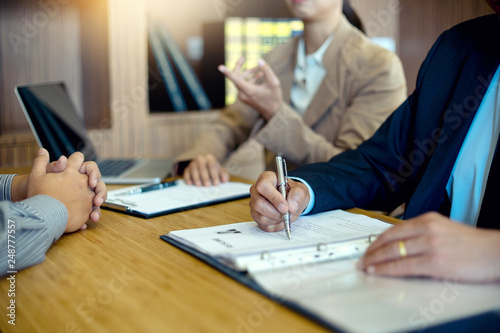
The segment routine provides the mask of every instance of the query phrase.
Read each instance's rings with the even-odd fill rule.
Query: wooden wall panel
[[[494,13],[484,0],[421,0],[417,1],[407,0],[401,0],[400,27],[400,47],[399,54],[402,59],[408,83],[408,90],[410,94],[415,88],[415,82],[420,66],[428,52],[437,38],[442,32],[458,23],[469,19],[488,14]]]
[[[364,25],[366,34],[370,37],[391,37],[397,40],[398,38],[400,5],[399,0],[351,0],[352,5],[361,19]]]
[[[162,114],[151,115],[149,119],[149,132],[150,144],[148,152],[149,156],[160,158],[166,156],[173,157],[178,155],[192,146],[194,139],[201,133],[210,129],[210,123],[219,117],[219,111],[210,111],[208,112],[190,112],[186,114],[176,114],[160,115]]]
[[[15,85],[61,80],[65,80],[78,111],[83,115],[82,101],[80,53],[79,37],[79,29],[80,23],[78,7],[75,3],[71,2],[47,7],[36,1],[30,0],[5,0],[0,2],[0,48],[1,52],[0,67],[0,133],[5,134],[14,131],[29,131],[28,124],[14,93]]]
[[[145,148],[148,144],[146,140],[146,118],[148,111],[146,95],[147,64],[146,35],[146,7],[144,1],[132,1],[108,0],[109,38],[109,56],[110,98],[111,116],[109,121],[113,126],[109,129],[98,129],[90,131],[91,139],[102,157],[122,157],[145,156]]]
[[[109,42],[108,25],[108,6],[107,1],[97,0],[79,0],[79,13],[81,21],[80,28],[80,34],[81,56],[79,60],[81,62],[82,90],[84,98],[82,102],[85,115],[85,122],[88,128],[108,128],[112,125],[108,120],[110,113],[110,99],[109,92],[110,88],[109,71],[109,61],[108,48]]]
[[[56,81],[64,81],[77,112],[82,116],[88,128],[109,127],[109,80],[107,27],[107,0],[38,1],[34,0],[2,0],[0,4],[0,89],[0,166],[26,165],[31,164],[37,145],[14,92],[14,87],[18,85]]]
[[[32,164],[38,150],[38,146],[34,137],[30,132],[26,132],[26,134],[8,135],[4,135],[0,136],[0,167],[4,168],[9,167],[28,166]]]

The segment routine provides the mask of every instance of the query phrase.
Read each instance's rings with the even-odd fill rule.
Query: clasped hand
[[[31,174],[14,177],[12,185],[12,200],[17,201],[32,197],[41,194],[50,196],[58,200],[64,204],[68,212],[68,221],[64,232],[72,232],[77,230],[86,228],[86,223],[90,217],[96,223],[100,218],[101,214],[100,207],[107,197],[107,190],[105,185],[100,179],[101,175],[98,167],[95,162],[84,162],[84,155],[78,152],[73,154],[68,158],[63,156],[56,162],[49,163],[49,153],[43,148],[39,150],[38,155],[34,162]]]

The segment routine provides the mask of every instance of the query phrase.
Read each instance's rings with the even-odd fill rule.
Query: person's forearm
[[[39,195],[17,203],[7,202],[0,202],[0,276],[5,275],[7,271],[17,271],[33,265],[42,262],[48,249],[63,233],[67,223],[68,215],[66,208],[62,203],[48,196],[43,195]]]
[[[29,175],[17,175],[12,179],[11,192],[11,201],[15,202],[23,200],[27,198],[28,179]]]

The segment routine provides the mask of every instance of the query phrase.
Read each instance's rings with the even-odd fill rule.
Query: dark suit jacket
[[[338,208],[343,209],[354,207],[390,211],[402,203],[406,203],[405,219],[430,211],[440,211],[446,201],[445,188],[457,157],[473,118],[500,63],[500,21],[494,14],[462,23],[443,33],[430,51],[419,72],[415,91],[390,117],[372,137],[357,149],[340,154],[328,162],[308,165],[289,174],[307,180],[315,191],[316,203],[312,213]]]

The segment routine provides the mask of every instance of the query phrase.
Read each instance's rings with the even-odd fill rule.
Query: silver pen
[[[277,185],[278,189],[286,200],[286,195],[287,175],[287,171],[285,159],[284,159],[279,155],[275,157],[277,173],[278,183]],[[285,227],[286,234],[288,239],[291,239],[290,216],[288,210],[283,216]]]

